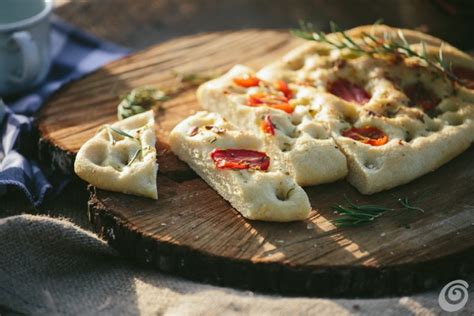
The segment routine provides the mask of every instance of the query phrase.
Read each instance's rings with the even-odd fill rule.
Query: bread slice
[[[282,80],[308,85],[315,89],[310,106],[316,113],[314,117],[326,123],[330,134],[346,157],[349,165],[348,179],[361,193],[370,194],[406,183],[439,167],[467,149],[474,140],[474,90],[464,83],[454,82],[435,69],[428,67],[418,58],[393,59],[386,56],[376,56],[358,55],[344,49],[340,51],[322,43],[306,43],[276,62],[259,71],[257,77],[267,80]],[[346,33],[359,39],[366,32],[383,40],[384,36],[395,38],[402,32],[412,50],[427,54],[430,59],[438,57],[441,48],[446,63],[474,73],[474,59],[446,43],[441,47],[441,40],[416,31],[396,29],[381,25],[358,27]],[[354,131],[364,131],[375,131],[385,140],[376,144],[378,140],[357,140]],[[341,38],[340,34],[330,34],[331,39]]]
[[[75,173],[84,180],[101,189],[148,197],[154,199],[158,198],[156,179],[158,168],[156,160],[154,117],[153,111],[148,111],[100,128],[95,136],[90,139],[82,146],[77,154],[74,166]]]
[[[296,183],[282,164],[267,155],[262,139],[250,132],[238,130],[235,126],[216,113],[199,112],[179,123],[172,131],[169,138],[172,151],[187,164],[239,212],[248,219],[283,222],[301,220],[308,217],[311,207],[307,196],[303,189]]]
[[[315,119],[310,104],[313,100],[314,88],[293,84],[283,90],[292,95],[287,99],[282,92],[272,87],[277,83],[271,78],[267,81],[260,80],[259,85],[251,87],[243,87],[236,83],[236,78],[255,78],[258,74],[248,67],[237,65],[226,74],[199,87],[197,94],[198,99],[203,108],[209,111],[218,113],[243,130],[251,132],[263,137],[265,149],[273,157],[285,165],[287,169],[299,185],[304,186],[331,182],[344,178],[347,174],[347,164],[345,156],[339,151],[327,128],[325,122]],[[261,94],[270,95],[277,100],[275,107],[269,106],[248,106],[249,98]],[[262,129],[262,125],[268,120],[273,127],[274,133],[269,133]],[[282,103],[286,106],[278,108]]]

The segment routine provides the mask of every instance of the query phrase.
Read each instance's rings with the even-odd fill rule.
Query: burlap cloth
[[[441,313],[438,303],[438,291],[410,297],[362,300],[352,299],[285,298],[277,296],[263,295],[191,282],[137,266],[120,258],[117,253],[95,235],[80,228],[66,220],[42,216],[20,215],[0,219],[0,305],[5,309],[27,314],[44,315],[71,314],[78,315],[123,315],[149,314],[180,315],[232,315],[236,314],[269,315],[341,315],[355,313],[370,315],[400,315],[412,314],[427,315]],[[470,278],[470,300],[461,314],[474,315],[474,278]]]

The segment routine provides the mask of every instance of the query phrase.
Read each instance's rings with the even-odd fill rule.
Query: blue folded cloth
[[[65,84],[95,70],[105,64],[129,54],[129,50],[94,37],[64,22],[53,16],[51,27],[51,52],[52,64],[50,72],[43,83],[20,96],[8,96],[4,98],[6,106],[0,103],[0,195],[4,195],[9,187],[15,187],[24,193],[26,197],[36,208],[42,203],[46,194],[53,189],[44,172],[33,159],[35,153],[28,152],[25,148],[31,148],[27,144],[36,141],[32,126],[32,117],[40,108],[48,96]]]

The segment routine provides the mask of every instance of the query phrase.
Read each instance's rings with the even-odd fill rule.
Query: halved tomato
[[[341,134],[346,137],[351,138],[357,141],[374,146],[380,146],[386,144],[388,141],[388,136],[384,132],[377,128],[372,126],[365,126],[367,127],[357,128],[354,127],[343,131]]]
[[[462,80],[460,83],[469,89],[474,89],[474,69],[471,69],[459,66],[454,66],[452,70],[455,76]]]
[[[240,149],[219,149],[215,148],[211,153],[211,157],[215,164],[216,168],[221,169],[249,169],[260,170],[264,171],[268,170],[270,163],[270,157],[265,153],[257,151],[252,150]]]
[[[289,87],[287,83],[283,80],[279,80],[275,82],[275,87],[278,91],[282,92],[287,99],[291,99],[293,96],[293,92]]]
[[[254,76],[246,76],[242,77],[237,77],[233,79],[234,83],[242,87],[248,88],[250,87],[254,87],[259,85],[260,81],[261,80]]]
[[[267,106],[276,109],[281,110],[287,113],[291,113],[294,111],[294,107],[288,103],[288,99],[284,96],[268,94],[263,92],[259,92],[261,93],[256,93],[249,96],[247,100],[247,105],[252,106]]]
[[[349,102],[354,102],[359,104],[363,104],[367,103],[370,99],[371,95],[361,87],[345,79],[340,78],[333,82],[328,85],[327,90],[331,93]]]
[[[420,106],[423,110],[428,111],[435,109],[438,104],[440,100],[433,91],[427,89],[422,83],[418,82],[418,83],[408,86],[403,89],[405,93],[410,100],[411,106]]]

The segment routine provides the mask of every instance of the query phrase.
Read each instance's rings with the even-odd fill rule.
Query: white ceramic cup
[[[0,97],[16,93],[32,87],[42,81],[46,76],[49,70],[50,66],[49,20],[53,6],[53,0],[0,0]]]

